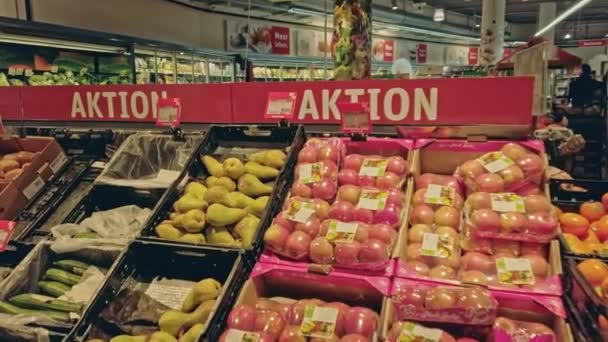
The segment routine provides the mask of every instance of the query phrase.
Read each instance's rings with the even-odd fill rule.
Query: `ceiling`
[[[559,25],[557,29],[556,39],[561,41],[566,33],[572,34],[574,39],[584,39],[601,38],[608,34],[608,0],[594,0],[581,10],[575,13]],[[511,23],[518,24],[536,24],[539,8],[539,4],[545,2],[557,2],[557,14],[561,13],[578,1],[570,0],[556,0],[552,1],[540,0],[507,0],[506,13],[506,20]],[[424,0],[428,5],[469,15],[480,15],[482,0]]]

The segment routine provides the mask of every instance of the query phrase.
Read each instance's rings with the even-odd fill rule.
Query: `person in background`
[[[602,83],[593,78],[591,67],[587,64],[583,64],[581,68],[582,70],[580,75],[570,83],[569,89],[568,98],[574,108],[578,110],[581,110],[585,113],[591,114],[594,112],[598,112],[601,110],[603,91]]]

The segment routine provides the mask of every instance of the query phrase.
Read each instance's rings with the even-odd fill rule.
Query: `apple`
[[[484,173],[474,178],[475,183],[478,191],[494,193],[501,192],[504,190],[505,185],[503,180],[501,176],[497,174],[488,173]]]
[[[329,160],[325,160],[321,163],[323,163],[323,171],[322,173],[324,178],[327,178],[332,180],[336,180],[338,175],[338,168],[336,164],[333,161]]]
[[[442,310],[449,309],[455,307],[458,296],[457,292],[450,288],[442,287],[437,287],[427,292],[425,299],[425,308],[431,310]]]
[[[347,243],[340,242],[335,244],[334,252],[335,254],[335,260],[337,264],[346,265],[353,265],[359,262],[358,258],[360,253],[361,248],[361,244],[356,241],[351,242]]]
[[[451,227],[458,228],[460,223],[460,215],[461,215],[460,211],[453,207],[447,206],[441,206],[434,214],[434,223],[439,226],[447,226]]]
[[[538,155],[531,153],[527,153],[526,155],[516,160],[516,164],[522,169],[526,176],[531,175],[537,174],[543,171],[544,167],[543,161]]]
[[[304,317],[305,308],[309,305],[318,306],[324,304],[324,302],[318,299],[303,299],[296,302],[292,304],[292,311],[290,317],[290,324],[295,325],[300,325]]]
[[[498,214],[494,211],[490,209],[479,209],[472,212],[471,216],[471,220],[476,229],[487,231],[498,232],[500,225],[500,218]]]
[[[376,182],[376,187],[380,188],[381,189],[393,189],[398,187],[400,182],[401,182],[401,178],[396,174],[391,172],[386,172],[385,174],[379,177],[378,178]]]
[[[408,231],[408,243],[420,243],[423,241],[423,237],[425,233],[431,233],[432,229],[430,225],[426,224],[415,224],[409,228]]]
[[[338,336],[334,335],[330,337],[318,337],[312,338],[308,341],[311,342],[340,342],[340,338]]]
[[[338,148],[329,144],[326,144],[318,148],[317,156],[318,160],[328,161],[332,161],[336,162],[340,159],[340,154]]]
[[[464,283],[474,284],[485,285],[487,284],[487,276],[483,272],[475,270],[467,270],[469,271],[465,271],[460,274],[460,281]]]
[[[291,193],[293,196],[297,196],[305,198],[310,198],[312,195],[312,191],[311,187],[299,181],[295,181],[291,189]]]
[[[312,183],[312,196],[315,198],[319,198],[327,200],[333,199],[336,193],[336,188],[337,186],[335,180],[329,178],[325,178],[319,182]]]
[[[376,177],[365,175],[359,175],[358,177],[358,181],[357,181],[360,186],[374,187],[376,184]]]
[[[225,342],[240,341],[242,338],[245,331],[237,329],[228,329],[219,337],[219,342]],[[276,337],[266,333],[262,332],[252,333],[258,336],[257,337],[256,342],[275,342]]]
[[[490,274],[495,273],[495,264],[491,258],[484,254],[477,252],[467,252],[462,256],[461,260],[462,270],[475,270],[480,271],[486,274]]]
[[[534,254],[529,254],[522,257],[525,258],[529,260],[530,262],[531,267],[532,271],[536,277],[540,277],[543,278],[547,276],[548,274],[549,269],[549,265],[545,258],[541,256]]]
[[[441,186],[439,179],[439,175],[437,175],[430,173],[425,173],[416,178],[415,183],[415,188],[418,190],[422,190],[428,187],[429,184],[440,184]]]
[[[427,259],[421,255],[420,251],[422,246],[421,243],[408,243],[407,247],[406,248],[406,257],[408,261],[422,261]]]
[[[398,189],[389,189],[388,192],[388,196],[386,200],[386,204],[401,207],[405,204],[405,194],[401,191]]]
[[[425,204],[425,197],[427,189],[425,188],[424,188],[416,191],[413,196],[412,201],[413,206],[417,206],[423,204]]]
[[[535,194],[531,194],[533,195],[528,195],[523,198],[525,209],[527,213],[548,212],[551,210],[551,206],[548,200],[545,195]]]
[[[468,196],[467,200],[466,201],[467,205],[473,210],[482,209],[490,209],[491,207],[491,197],[489,193],[485,192],[475,192]]]
[[[371,310],[363,307],[353,307],[347,312],[345,320],[345,324],[344,329],[346,334],[359,334],[365,336],[369,338],[373,335],[377,328],[378,322],[378,315]]]
[[[386,171],[391,172],[399,176],[403,176],[407,174],[408,163],[403,157],[399,156],[392,156],[387,159],[387,164]]]
[[[340,185],[358,185],[358,176],[359,176],[357,171],[350,169],[342,169],[338,174],[338,181]]]
[[[357,224],[357,228],[355,233],[354,240],[361,243],[366,242],[369,238],[371,230],[369,225],[365,224]]]
[[[362,263],[377,263],[387,261],[389,257],[390,253],[388,246],[383,242],[379,240],[373,239],[369,239],[369,240],[361,244],[361,248],[359,254],[359,261]]]
[[[422,262],[414,260],[406,261],[406,265],[409,267],[407,268],[412,270],[417,274],[421,276],[428,276],[430,270],[428,265]]]
[[[295,231],[300,231],[304,232],[310,236],[312,238],[316,237],[319,233],[321,221],[314,215],[311,215],[305,223],[296,223],[295,227]]]
[[[431,278],[440,279],[455,279],[456,275],[455,271],[452,267],[444,265],[438,265],[430,269],[429,273],[429,277]]]
[[[369,224],[373,222],[374,217],[374,213],[372,210],[361,208],[355,207],[352,211],[352,220]]]
[[[398,299],[401,304],[411,305],[418,309],[422,309],[424,308],[427,289],[423,287],[419,286],[412,287],[408,287],[398,291],[396,298]]]
[[[330,207],[329,203],[322,199],[316,198],[311,200],[314,203],[315,207],[315,213],[317,217],[322,220],[328,217],[329,213]]]
[[[525,148],[518,144],[514,143],[507,143],[501,148],[501,152],[506,156],[512,160],[515,161],[519,159],[528,154],[528,152]]]
[[[499,174],[503,179],[506,188],[507,187],[508,188],[515,184],[524,180],[525,176],[522,170],[522,169],[515,165],[512,165],[503,170],[499,172]]]
[[[281,211],[277,216],[276,215],[273,221],[273,224],[278,225],[286,229],[290,232],[294,230],[296,222],[290,220],[285,217],[285,212]]]
[[[527,215],[527,222],[528,230],[530,234],[543,235],[556,233],[558,226],[558,219],[552,213],[548,212],[540,212],[536,213]],[[587,229],[585,226],[584,232],[586,233]]]
[[[330,302],[321,306],[326,307],[330,307],[338,310],[338,314],[334,334],[341,336],[344,334],[344,326],[347,314],[350,309],[349,305],[339,302]]]
[[[359,334],[350,334],[343,336],[340,340],[340,342],[369,342],[369,337]]]
[[[289,325],[284,328],[279,337],[278,342],[306,342],[307,338],[303,335],[300,329],[300,326],[296,325]]]
[[[256,319],[256,312],[255,308],[249,305],[241,304],[234,307],[231,311],[228,317],[227,322],[227,327],[230,328],[244,330],[249,331],[253,331],[255,327]]]
[[[546,256],[546,251],[545,244],[541,243],[527,242],[522,242],[520,248],[520,254],[525,256],[526,255],[533,254],[538,255],[544,257]]]
[[[492,300],[491,294],[487,290],[483,289],[475,288],[465,288],[460,291],[460,294],[457,299],[458,306],[465,309],[486,310],[491,310],[495,305]]]
[[[459,242],[460,236],[456,229],[448,226],[440,226],[435,229],[435,234],[436,234],[440,236],[448,236],[452,238],[454,240],[455,246],[460,246]]]
[[[317,149],[313,147],[304,147],[300,152],[298,155],[298,163],[313,163],[317,161],[318,160],[318,156]]]
[[[279,336],[284,328],[286,323],[281,315],[275,311],[271,310],[258,310],[256,313],[256,318],[255,322],[254,331],[259,332],[264,332],[275,337]]]
[[[282,251],[285,246],[288,239],[290,235],[290,231],[279,225],[273,223],[266,231],[264,235],[264,241],[265,245],[275,251]]]
[[[409,220],[410,224],[425,224],[430,225],[434,223],[434,211],[430,206],[423,204],[424,205],[419,205],[413,208],[410,214]]]
[[[310,235],[302,231],[293,231],[289,236],[285,244],[285,248],[284,253],[288,256],[295,259],[300,259],[308,257],[309,247],[312,239]]]
[[[378,210],[375,214],[373,219],[373,223],[378,224],[387,224],[393,226],[399,224],[402,210],[401,206],[390,205],[392,204],[387,204],[382,210]]]
[[[342,185],[344,186],[340,186],[338,190],[337,199],[341,201],[345,201],[355,205],[358,203],[360,195],[361,195],[361,187],[360,187],[356,185]]]
[[[309,249],[309,256],[311,260],[315,263],[320,264],[332,264],[334,257],[334,249],[331,243],[324,237],[317,237],[311,241]]]
[[[328,216],[333,219],[340,220],[338,221],[348,222],[352,221],[352,217],[354,208],[354,205],[346,201],[338,200],[331,205]]]
[[[493,241],[493,254],[495,255],[499,254],[503,254],[509,257],[516,257],[520,255],[520,245],[519,241],[503,240],[497,239]]]
[[[276,303],[274,306],[274,311],[278,312],[283,318],[285,322],[289,322],[291,317],[290,317],[292,310],[292,304],[290,304],[275,302]]]
[[[460,266],[461,258],[460,253],[457,252],[459,251],[453,251],[453,252],[449,257],[445,258],[436,258],[436,261],[438,265],[448,266],[449,267],[453,269],[458,269]]]
[[[500,214],[500,222],[501,230],[506,233],[520,233],[524,231],[527,225],[527,219],[525,215],[521,213],[513,212],[504,212]]]
[[[374,224],[369,231],[368,235],[370,239],[375,239],[383,242],[388,246],[392,245],[392,244],[395,239],[397,234],[395,230],[390,226],[386,224]]]
[[[479,176],[485,173],[486,171],[482,164],[477,160],[469,160],[462,164],[458,169],[458,173],[461,177],[466,178],[474,179]]]
[[[349,154],[344,158],[343,167],[343,168],[353,170],[357,172],[357,175],[365,158],[362,155],[358,154]]]

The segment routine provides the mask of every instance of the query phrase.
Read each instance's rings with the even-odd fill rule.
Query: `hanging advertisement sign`
[[[468,56],[468,64],[471,65],[477,65],[479,60],[479,48],[475,47],[469,47]]]
[[[578,47],[601,47],[608,46],[608,39],[596,39],[594,40],[584,40],[578,41]]]
[[[395,58],[395,41],[387,39],[379,39],[373,38],[373,46],[372,50],[374,61],[381,62],[393,62]]]
[[[329,32],[326,34],[322,31],[302,29],[298,29],[296,34],[297,38],[296,51],[296,56],[311,57],[323,57],[327,54],[328,58],[332,56],[331,46],[333,33]]]
[[[277,54],[286,55],[290,54],[290,28],[285,26],[279,26],[255,22],[248,24],[247,21],[226,20],[226,26],[227,50],[232,51],[245,51],[248,49],[252,52],[271,54]]]
[[[428,45],[426,44],[417,44],[417,60],[415,60],[419,63],[426,63],[427,61],[427,57]]]

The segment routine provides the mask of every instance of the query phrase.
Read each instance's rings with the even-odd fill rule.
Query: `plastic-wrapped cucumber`
[[[53,281],[39,281],[38,285],[43,293],[56,297],[63,295],[63,294],[71,289],[71,287],[59,282]]]
[[[9,299],[10,303],[19,307],[23,308],[39,310],[53,310],[65,312],[73,312],[78,313],[82,312],[83,304],[75,303],[50,297],[37,294],[26,293],[14,296]]]
[[[0,312],[16,315],[18,314],[31,315],[43,315],[51,318],[58,321],[67,322],[71,321],[69,313],[59,311],[51,310],[37,310],[27,309],[21,308],[9,303],[0,300]]]
[[[91,265],[77,260],[71,259],[66,259],[62,260],[54,261],[53,266],[58,268],[77,275],[82,275]],[[79,237],[86,238],[93,238],[95,237],[83,236]],[[82,234],[91,234],[89,233],[79,233]]]
[[[71,286],[78,284],[81,280],[81,276],[67,272],[63,270],[55,268],[48,268],[43,277],[43,280],[50,280],[55,281]]]

